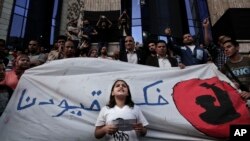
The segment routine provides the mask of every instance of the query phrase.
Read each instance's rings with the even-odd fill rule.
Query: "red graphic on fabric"
[[[193,79],[185,81],[180,82],[176,84],[173,90],[173,98],[176,106],[180,113],[198,130],[209,136],[219,138],[229,138],[230,125],[237,124],[250,124],[250,115],[245,101],[241,98],[239,94],[231,85],[226,82],[220,80],[216,77],[211,78],[203,80],[199,79]]]

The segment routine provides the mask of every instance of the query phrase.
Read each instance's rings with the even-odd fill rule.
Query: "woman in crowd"
[[[30,60],[28,56],[24,54],[20,54],[15,60],[14,67],[14,69],[10,71],[6,72],[4,72],[4,78],[3,76],[1,81],[0,79],[0,85],[5,85],[9,87],[13,90],[15,89],[17,85],[20,78],[25,71],[26,70],[30,68]]]

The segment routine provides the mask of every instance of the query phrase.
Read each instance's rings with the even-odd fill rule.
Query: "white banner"
[[[215,140],[229,138],[229,129],[231,124],[250,124],[249,112],[244,102],[233,87],[231,82],[222,74],[221,74],[213,64],[198,65],[185,68],[186,69],[172,68],[167,70],[158,68],[140,65],[136,65],[123,62],[102,59],[86,58],[75,58],[55,61],[27,70],[20,80],[16,89],[9,103],[0,120],[0,141],[7,141],[91,141],[98,140],[94,138],[95,122],[101,108],[107,104],[114,81],[118,79],[123,79],[129,84],[133,100],[141,109],[149,123],[147,135],[142,140],[150,140],[154,141],[167,140]],[[213,106],[207,106],[201,104],[210,102]],[[214,100],[212,103],[208,100]]]

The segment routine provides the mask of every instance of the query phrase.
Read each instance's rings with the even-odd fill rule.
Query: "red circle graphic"
[[[173,98],[176,106],[180,113],[198,130],[209,136],[219,138],[229,138],[230,125],[237,124],[250,124],[250,116],[246,103],[240,96],[237,90],[236,90],[228,83],[220,80],[216,77],[202,80],[200,79],[193,79],[180,82],[175,85],[173,91]]]

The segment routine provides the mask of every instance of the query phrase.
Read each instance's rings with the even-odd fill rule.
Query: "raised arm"
[[[208,18],[205,18],[203,21],[204,35],[204,42],[207,47],[212,41],[212,38],[210,32],[209,33],[210,23]]]
[[[171,50],[176,54],[180,54],[180,50],[181,50],[179,46],[178,47],[174,41],[174,37],[172,37],[172,32],[171,28],[167,27],[164,31],[165,34],[167,38],[167,44],[170,50]]]
[[[97,23],[96,22],[96,27],[99,27],[100,26],[101,16],[100,16]]]
[[[112,25],[112,22],[107,18],[106,19],[108,23],[108,27],[109,29]]]

